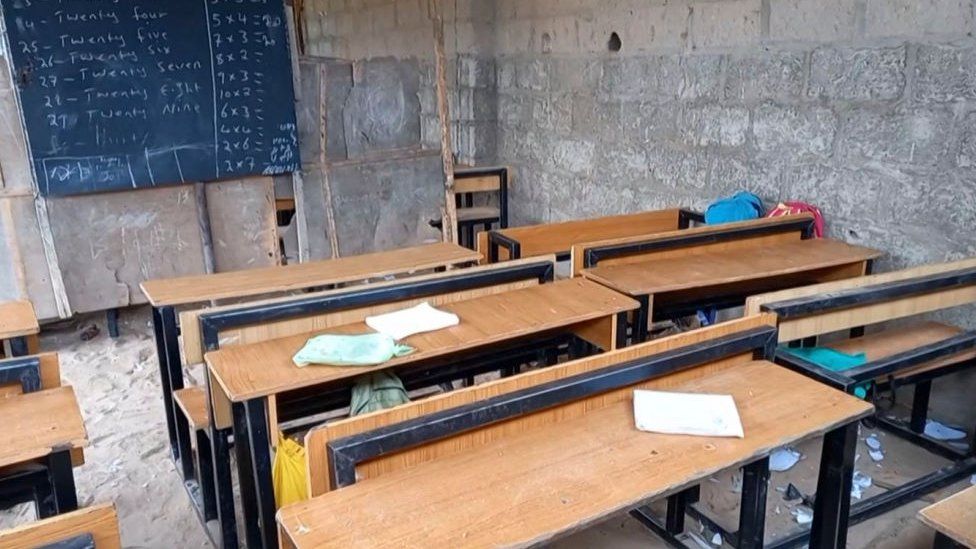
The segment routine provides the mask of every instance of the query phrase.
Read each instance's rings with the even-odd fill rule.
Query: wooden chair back
[[[976,302],[976,258],[952,262],[927,265],[913,268],[756,295],[746,299],[745,315],[768,312],[776,315],[779,328],[779,341],[785,342],[913,316]]]
[[[536,386],[640,358],[717,339],[758,328],[772,326],[773,318],[767,315],[758,315],[652,341],[642,344],[513,376],[431,397],[385,410],[340,420],[312,429],[305,438],[308,466],[309,494],[313,497],[334,489],[330,475],[330,457],[327,448],[329,442],[408,420]],[[744,353],[717,360],[656,380],[586,398],[560,407],[505,421],[453,436],[362,464],[357,469],[357,478],[368,478],[454,454],[527,429],[578,416],[628,398],[634,388],[653,385],[662,388],[712,373],[753,359],[753,353]]]
[[[779,243],[801,240],[812,236],[814,217],[808,213],[799,215],[760,219],[740,222],[696,227],[682,230],[632,236],[573,245],[571,253],[572,275],[578,277],[582,270],[596,266],[633,263],[723,251],[754,248]]]

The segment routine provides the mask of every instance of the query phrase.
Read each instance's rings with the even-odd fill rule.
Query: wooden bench
[[[866,498],[851,507],[851,522],[856,523],[916,499],[925,494],[976,472],[976,459],[972,452],[958,449],[924,435],[933,380],[976,365],[976,332],[921,318],[924,314],[976,302],[976,258],[797,288],[750,297],[746,303],[745,314],[774,313],[777,319],[780,343],[814,345],[819,337],[823,346],[849,354],[866,353],[866,363],[843,371],[833,371],[803,359],[783,346],[777,354],[776,362],[848,393],[869,384],[874,394],[898,386],[915,386],[909,420],[893,419],[886,414],[878,414],[874,419],[878,426],[928,451],[950,460],[952,464],[873,498]],[[900,325],[886,327],[883,323],[900,320]]]
[[[407,337],[403,342],[415,348],[415,352],[374,367],[295,367],[291,358],[315,332],[246,345],[239,345],[208,353],[205,358],[209,369],[213,410],[232,410],[234,441],[250,441],[245,445],[237,444],[237,463],[242,479],[254,479],[255,486],[246,488],[255,497],[253,502],[242,496],[246,516],[259,516],[264,528],[251,534],[249,545],[260,544],[262,535],[265,545],[273,546],[274,530],[272,522],[274,503],[270,487],[271,480],[268,455],[269,437],[266,411],[272,408],[267,398],[310,390],[316,405],[335,409],[348,404],[349,389],[357,378],[371,371],[396,370],[408,388],[422,387],[465,378],[484,370],[499,370],[499,360],[505,370],[516,371],[519,364],[549,348],[567,335],[573,335],[608,351],[623,343],[625,334],[618,328],[625,314],[638,306],[632,300],[591,282],[580,280],[564,280],[440,303],[440,308],[458,315],[461,320],[459,325],[441,330]],[[330,327],[329,333],[365,333],[371,330],[360,320]],[[495,273],[505,272],[503,265],[467,270],[455,277],[442,279],[454,283],[482,272]],[[231,422],[214,414],[211,421],[218,426]],[[219,468],[225,461],[215,452],[213,457]],[[248,510],[255,501],[259,509]],[[511,358],[513,351],[524,358]]]
[[[476,252],[450,243],[438,243],[330,260],[317,261],[292,265],[145,281],[139,286],[152,306],[152,317],[168,431],[173,459],[180,460],[180,431],[187,427],[180,422],[172,393],[185,387],[179,341],[180,331],[177,322],[176,308],[203,303],[212,305],[217,300],[253,300],[259,297],[340,285],[355,284],[374,279],[409,275],[473,264],[481,258]]]
[[[976,548],[976,486],[966,489],[948,498],[922,509],[918,514],[921,521],[936,531],[933,549],[949,549],[961,547],[972,549]]]
[[[366,316],[406,307],[425,301],[437,305],[534,286],[553,279],[554,259],[536,258],[531,260],[438,273],[398,280],[308,294],[300,297],[285,297],[211,308],[200,311],[184,311],[180,316],[186,355],[192,359],[195,353],[203,354],[203,349],[216,350],[223,347],[256,343],[362,321]],[[215,518],[224,543],[236,542],[229,468],[227,464],[233,415],[230,403],[222,399],[210,407],[206,432],[195,431],[198,439],[202,434],[208,438],[218,477],[211,480],[205,473],[211,470],[201,464],[208,456],[196,456],[190,449],[192,442],[191,432],[181,409],[177,407],[178,445],[189,450],[181,453],[180,465],[190,493],[204,523]],[[280,406],[283,420],[311,416],[308,405],[324,411],[345,405],[313,395],[301,400],[302,395],[287,395],[280,403],[276,396],[269,397],[268,415],[271,426],[277,426]],[[209,403],[213,391],[203,389]],[[338,396],[348,402],[348,393]],[[210,501],[216,501],[216,509],[209,506]],[[214,487],[215,494],[212,498],[210,485]]]
[[[39,352],[38,335],[40,330],[33,306],[29,301],[0,302],[0,355],[8,357],[17,357]]]
[[[73,548],[118,549],[122,547],[120,538],[118,520],[113,504],[97,505],[16,527],[11,529],[0,531],[0,547],[7,549],[32,549],[54,547],[67,549]]]
[[[735,537],[740,547],[759,547],[763,541],[768,454],[778,446],[827,433],[813,528],[817,547],[842,547],[846,533],[842,519],[852,472],[857,419],[871,412],[871,406],[762,360],[775,336],[769,320],[751,317],[511,377],[327,425],[311,432],[306,439],[313,499],[283,508],[278,515],[282,547],[409,546],[479,547],[540,545],[626,510],[671,543],[680,545],[684,514],[700,481],[723,469],[744,466],[740,530]],[[744,424],[746,439],[725,439],[658,435],[635,430],[631,395],[635,388],[733,394]],[[647,500],[669,496],[668,522],[656,517],[645,504]],[[811,403],[816,413],[791,405],[798,400]]]
[[[697,227],[680,231],[575,245],[572,252],[573,275],[588,278],[637,299],[641,305],[632,330],[637,341],[646,340],[648,324],[657,319],[686,315],[708,307],[726,308],[741,305],[747,296],[764,291],[793,287],[811,283],[861,276],[870,270],[871,261],[882,254],[875,250],[826,239],[812,239],[813,217],[806,214],[711,226]]]
[[[581,243],[678,230],[688,228],[692,222],[704,222],[703,215],[689,210],[673,208],[669,209],[587,219],[502,229],[479,233],[477,249],[488,263],[493,263],[497,261],[555,254],[559,261],[569,259],[572,245]]]

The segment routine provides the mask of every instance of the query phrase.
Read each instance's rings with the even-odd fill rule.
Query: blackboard
[[[257,174],[274,174],[292,172],[300,167],[287,27],[281,0],[0,0],[39,191],[46,195],[66,195],[139,188]]]

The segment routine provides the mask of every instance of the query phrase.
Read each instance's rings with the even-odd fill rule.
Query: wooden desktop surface
[[[73,390],[69,385],[25,394],[15,395],[0,399],[0,447],[0,467],[21,463],[51,454],[54,449],[81,448],[88,445],[88,439],[80,409]]]
[[[827,239],[810,239],[763,246],[752,249],[720,251],[626,264],[594,267],[583,271],[583,276],[633,296],[648,295],[720,285],[805,272],[861,262],[879,257],[882,253],[876,250]]]
[[[972,486],[946,499],[925,508],[919,512],[919,517],[924,523],[969,548],[976,548],[976,486]]]
[[[674,391],[731,394],[736,402],[745,430],[745,439],[665,435],[640,432],[635,429],[631,398],[569,420],[520,433],[462,453],[370,479],[282,509],[277,517],[295,547],[524,546],[545,543],[558,535],[590,526],[612,515],[640,505],[645,500],[671,494],[725,469],[744,465],[784,445],[820,434],[871,414],[872,405],[771,363],[755,361],[673,386],[663,378],[650,384]]]
[[[593,282],[578,278],[550,283],[443,305],[438,308],[457,314],[461,321],[458,326],[408,337],[401,341],[417,349],[414,353],[375,366],[351,367],[312,365],[300,368],[293,364],[292,358],[308,339],[319,333],[309,333],[247,345],[233,346],[206,354],[205,359],[214,376],[230,400],[235,402],[355,377],[373,371],[397,367],[486,345],[565,327],[635,309],[639,306],[634,300]],[[331,334],[358,334],[373,332],[363,321],[327,329]]]
[[[0,339],[5,339],[30,335],[38,334],[40,330],[32,304],[28,301],[12,301],[0,303]]]
[[[343,283],[360,281],[366,279],[425,270],[478,261],[482,256],[475,251],[450,243],[442,242],[394,250],[298,264],[146,281],[141,284],[142,291],[153,306],[171,306],[219,299],[236,298]]]

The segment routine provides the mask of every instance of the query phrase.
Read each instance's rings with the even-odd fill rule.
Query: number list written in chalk
[[[280,0],[172,0],[164,3],[141,0],[2,0],[9,45],[39,189],[44,195],[67,195],[157,186],[260,174],[288,173],[299,167],[287,25]]]

